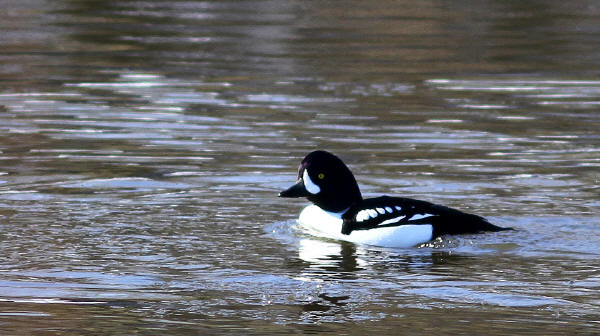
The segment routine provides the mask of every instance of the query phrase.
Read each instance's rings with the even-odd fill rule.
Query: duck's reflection
[[[351,278],[355,277],[363,270],[388,273],[391,268],[401,272],[400,274],[425,273],[432,275],[443,274],[448,271],[448,267],[454,267],[462,265],[469,265],[474,256],[456,254],[447,249],[439,250],[427,247],[397,250],[357,244],[341,241],[330,241],[304,238],[299,241],[298,255],[301,260],[309,264],[309,273],[321,276]]]
[[[299,243],[299,258],[309,263],[315,268],[334,270],[338,272],[355,272],[362,269],[368,263],[361,258],[361,251],[357,246],[351,243],[341,241],[337,242],[333,242],[309,239],[301,239]]]

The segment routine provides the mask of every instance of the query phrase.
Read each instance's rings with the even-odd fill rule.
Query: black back
[[[433,238],[447,234],[457,234],[476,233],[486,231],[497,231],[510,230],[510,228],[505,228],[499,227],[488,222],[485,218],[440,205],[424,201],[406,198],[382,196],[380,197],[367,199],[351,207],[342,217],[344,221],[342,233],[348,234],[354,230],[363,230],[381,227],[386,227],[413,224],[411,225],[430,224],[433,226]],[[357,220],[357,215],[362,211],[369,209],[380,209],[376,216],[367,219]],[[392,223],[382,224],[387,221],[396,218],[402,218]],[[415,219],[419,217],[425,218]]]

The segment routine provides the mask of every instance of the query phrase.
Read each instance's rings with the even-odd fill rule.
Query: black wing
[[[384,227],[391,227],[412,224],[410,225],[429,224],[433,226],[433,238],[446,234],[452,234],[475,233],[483,231],[501,231],[510,229],[495,226],[482,217],[425,201],[396,197],[382,196],[380,197],[367,199],[351,207],[343,216],[342,234],[349,234],[355,230],[365,230]]]

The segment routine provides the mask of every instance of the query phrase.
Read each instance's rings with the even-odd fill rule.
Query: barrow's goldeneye
[[[392,247],[408,247],[420,244],[446,234],[462,234],[495,231],[512,230],[491,224],[482,217],[425,201],[407,198],[383,196],[374,198],[363,199],[356,181],[351,171],[338,157],[326,151],[318,150],[310,153],[303,159],[299,167],[297,183],[279,194],[280,197],[305,197],[313,203],[305,208],[300,214],[299,221],[302,225],[324,234],[328,237],[360,243]]]

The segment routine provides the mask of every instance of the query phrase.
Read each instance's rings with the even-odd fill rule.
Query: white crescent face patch
[[[311,180],[307,170],[304,170],[302,180],[303,178],[304,185],[306,189],[306,190],[312,194],[316,194],[320,192],[321,190],[319,186],[317,185]]]

